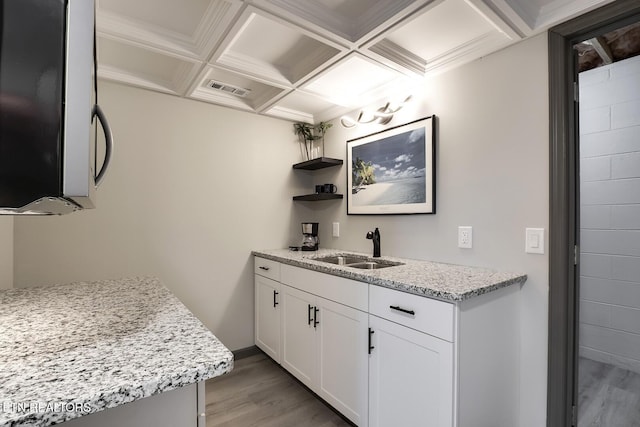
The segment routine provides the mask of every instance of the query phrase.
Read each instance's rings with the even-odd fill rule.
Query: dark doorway
[[[597,44],[608,44],[603,35],[640,21],[640,3],[636,0],[619,0],[613,3],[553,28],[549,31],[550,109],[550,186],[549,331],[548,408],[547,426],[559,427],[576,425],[578,416],[577,406],[578,400],[578,308],[580,267],[579,256],[580,235],[579,150],[579,115],[577,97],[579,63],[576,46],[590,39]]]

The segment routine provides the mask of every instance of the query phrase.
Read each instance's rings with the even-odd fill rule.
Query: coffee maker
[[[319,241],[318,236],[318,222],[310,222],[308,223],[302,223],[302,230],[303,236],[301,248],[302,251],[314,251],[318,250],[318,245]]]

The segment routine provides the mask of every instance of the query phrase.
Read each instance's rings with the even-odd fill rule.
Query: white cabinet
[[[263,259],[256,258],[256,344],[302,382],[358,426],[385,427],[391,426],[450,427],[490,427],[518,425],[520,336],[519,311],[520,298],[518,286],[509,286],[459,302],[446,302]]]
[[[282,334],[283,341],[282,366],[297,378],[304,384],[311,388],[317,383],[317,364],[318,357],[316,332],[314,326],[314,317],[316,308],[315,296],[291,287],[283,285],[282,289],[283,303]]]
[[[454,416],[454,322],[455,305],[431,299],[376,286],[371,286],[369,294],[369,321],[371,346],[369,364],[369,427],[380,427],[392,425],[430,427],[452,427]]]
[[[358,425],[367,426],[367,337],[368,317],[367,313],[352,308],[286,285],[282,285],[283,307],[282,330],[283,345],[282,366],[345,416]]]
[[[255,342],[257,346],[278,363],[280,363],[281,357],[281,286],[279,282],[256,274],[255,277]]]
[[[261,276],[277,281],[280,281],[280,263],[275,261],[257,257],[254,260],[254,273]]]
[[[451,427],[453,423],[454,382],[453,367],[453,344],[419,331],[370,315],[369,320],[372,347],[369,362],[369,427],[399,426],[408,427]]]
[[[318,298],[316,303],[318,308],[319,321],[317,333],[319,358],[318,363],[318,394],[349,419],[360,426],[367,426],[368,371],[367,367],[368,347],[367,339],[368,333],[368,314],[355,309],[323,298]]]
[[[254,299],[255,307],[255,321],[254,336],[256,345],[277,362],[280,363],[281,355],[281,321],[280,286],[280,263],[272,260],[254,257],[254,279],[255,295]]]

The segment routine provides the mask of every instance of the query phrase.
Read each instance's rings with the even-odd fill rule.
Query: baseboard
[[[254,345],[249,347],[233,351],[232,352],[234,356],[234,359],[237,360],[252,356],[258,354],[259,354],[263,352],[256,346]]]

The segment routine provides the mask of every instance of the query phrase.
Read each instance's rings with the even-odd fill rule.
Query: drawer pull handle
[[[313,318],[314,326],[313,324],[314,328],[318,327],[316,326],[321,322],[317,321],[317,317],[319,310],[317,307],[314,307],[314,320]]]
[[[273,293],[273,307],[275,308],[279,303],[277,301],[277,295],[280,293],[274,290]]]
[[[261,270],[268,271],[271,269],[268,267],[262,266],[259,267]]]
[[[390,306],[390,309],[398,311],[415,316],[415,311],[402,308],[398,306]]]
[[[309,303],[308,306],[308,325],[311,325],[311,323],[314,319],[312,317],[312,309],[315,309]]]
[[[371,327],[370,329],[369,327],[368,342],[368,354],[371,354],[373,349],[375,348],[372,344],[372,334],[374,334],[374,332]]]

